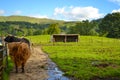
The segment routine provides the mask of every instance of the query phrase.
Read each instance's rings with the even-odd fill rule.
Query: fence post
[[[0,80],[3,80],[3,46],[0,46]]]
[[[8,47],[6,43],[5,45],[4,48],[5,46],[4,50],[4,54],[5,56],[3,57],[6,57],[5,60],[6,58],[5,62],[6,60],[5,65],[5,69],[9,68],[8,67],[8,51],[7,47]]]

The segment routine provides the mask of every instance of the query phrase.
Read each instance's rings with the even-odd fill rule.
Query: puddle
[[[51,61],[51,58],[50,60],[49,58],[48,63],[47,69],[49,77],[47,80],[70,80],[70,79],[62,75],[65,74],[59,69],[55,63]]]

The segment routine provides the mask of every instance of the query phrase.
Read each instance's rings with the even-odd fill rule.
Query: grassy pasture
[[[49,54],[50,58],[66,73],[64,74],[70,77],[75,79],[73,80],[87,80],[104,79],[109,79],[113,78],[113,80],[117,78],[120,78],[120,44],[120,40],[118,39],[114,39],[102,37],[92,36],[80,36],[80,40],[78,43],[74,42],[62,43],[63,42],[55,43],[54,44],[49,42],[50,40],[50,36],[48,35],[42,35],[38,36],[31,36],[27,37],[33,42],[33,44],[39,45],[39,44],[43,45],[42,48],[45,52]]]
[[[38,35],[36,36],[27,36],[27,37],[34,45],[47,44],[50,42],[50,35]]]

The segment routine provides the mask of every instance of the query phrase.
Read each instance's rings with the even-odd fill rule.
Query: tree
[[[59,24],[55,23],[57,24],[51,24],[47,29],[47,33],[51,35],[52,34],[59,34],[61,31],[60,27],[59,29]]]
[[[34,35],[38,35],[42,34],[42,31],[40,30],[35,30],[33,34]]]
[[[117,13],[108,14],[104,17],[99,25],[100,33],[101,36],[105,36],[115,38],[120,38],[120,12],[115,12]]]
[[[95,30],[96,24],[94,22],[90,22],[87,20],[85,21],[83,21],[78,23],[74,26],[69,28],[69,33],[74,33],[82,35],[97,35],[97,32]]]

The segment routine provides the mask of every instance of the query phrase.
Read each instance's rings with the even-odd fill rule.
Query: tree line
[[[7,35],[7,34],[11,34],[17,36],[25,36],[34,35],[38,35],[42,33],[42,29],[43,30],[47,27],[48,27],[49,24],[40,24],[27,22],[17,21],[7,21],[5,22],[0,22],[0,34]]]
[[[68,34],[72,34],[89,35],[93,35],[104,36],[114,38],[120,38],[120,12],[116,12],[116,13],[107,14],[104,18],[99,19],[90,21],[86,20],[82,21],[69,22],[65,22],[62,24],[56,23],[42,24],[26,22],[16,21],[12,21],[0,22],[0,34],[4,34],[4,35],[8,34],[23,36],[35,35],[48,34],[52,35],[53,34],[59,34],[63,33]]]

